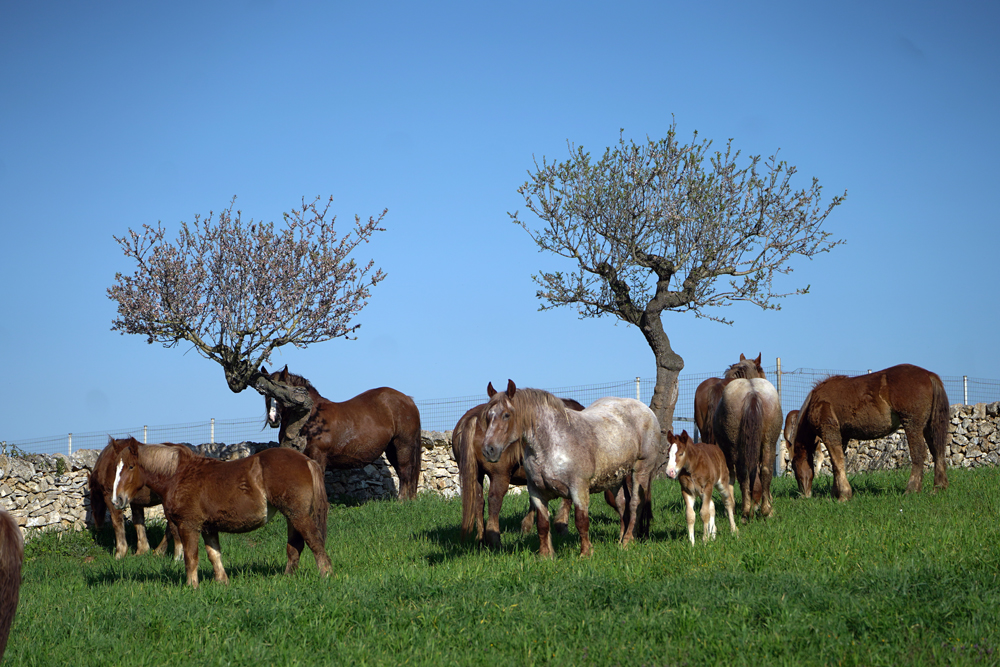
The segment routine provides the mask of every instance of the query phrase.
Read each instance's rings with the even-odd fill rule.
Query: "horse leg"
[[[286,515],[288,538],[286,549],[288,560],[285,573],[290,574],[294,573],[298,566],[304,543],[308,545],[314,556],[321,576],[328,576],[332,569],[332,564],[325,548],[325,541],[308,510],[291,515]]]
[[[814,459],[816,448],[816,438],[806,438],[807,442],[797,449],[793,448],[792,466],[796,479],[800,494],[804,498],[811,498],[812,483],[815,475],[815,467]]]
[[[187,583],[195,589],[198,589],[198,546],[199,532],[188,527],[178,528],[183,546],[183,552],[187,579]]]
[[[682,488],[682,495],[685,506],[685,515],[689,540],[693,546],[695,543],[695,521],[696,513],[694,507],[695,500],[694,495],[690,493],[687,489]]]
[[[731,529],[731,533],[738,534],[738,529],[734,518],[735,510],[735,503],[732,485],[727,482],[720,480],[716,482],[715,486],[719,491],[723,498],[724,504]]]
[[[168,545],[169,538],[171,534],[171,527],[169,521],[165,529],[163,537],[160,543],[155,550],[156,554],[161,556],[165,554],[167,549]],[[175,546],[176,544],[176,538],[175,540]]]
[[[547,504],[544,500],[533,487],[529,480],[528,489],[532,505],[536,512],[537,527],[540,543],[539,556],[546,558],[552,558],[554,554],[551,538],[550,529],[549,514]]]
[[[761,448],[761,459],[758,471],[758,477],[762,486],[761,507],[761,515],[766,518],[770,516],[773,512],[773,500],[771,490],[771,486],[775,461],[775,441],[768,436],[766,441]]]
[[[177,525],[171,521],[168,520],[168,533],[173,536],[174,544],[174,560],[179,562],[184,560],[184,545],[179,532]]]
[[[947,488],[948,484],[947,477],[947,461],[945,449],[947,443],[943,442],[937,442],[942,438],[936,438],[933,426],[933,415],[924,428],[924,438],[930,450],[932,458],[934,462],[934,488],[943,490]]]
[[[483,481],[486,473],[480,469],[477,473],[476,481],[473,488],[474,500],[474,507],[473,511],[475,516],[474,521],[476,529],[476,541],[479,542],[483,541],[484,531],[485,494],[484,492]]]
[[[714,540],[716,536],[715,515],[715,509],[712,494],[712,486],[708,485],[702,492],[701,518],[703,523],[703,542],[707,542],[710,538]]]
[[[926,459],[927,447],[922,430],[916,427],[910,420],[902,424],[907,439],[911,462],[911,471],[905,493],[919,493],[922,489],[923,468]]]
[[[411,442],[402,442],[399,436],[394,437],[387,446],[385,451],[391,465],[396,471],[399,482],[399,498],[403,500],[411,500],[415,498],[419,479],[421,446],[419,430],[414,436],[410,438]]]
[[[572,500],[568,498],[563,498],[561,501],[560,507],[557,513],[553,528],[556,533],[563,535],[568,535],[569,533],[568,525],[570,509],[573,507]]]
[[[589,489],[585,488],[582,492],[575,487],[571,487],[570,491],[572,498],[572,502],[575,507],[575,522],[580,538],[581,544],[580,557],[588,557],[592,555],[593,551],[591,542],[589,538]]]
[[[206,550],[209,559],[213,567],[215,581],[225,584],[229,584],[229,580],[222,563],[221,556],[221,548],[220,546],[218,532],[204,532],[203,534]]]
[[[115,556],[116,559],[121,559],[127,554],[128,548],[124,525],[124,517],[122,512],[109,504],[109,511],[113,528],[114,529],[116,545]]]
[[[132,519],[137,535],[137,542],[136,555],[141,555],[147,553],[150,549],[146,533],[145,526],[144,507],[137,505],[132,505]]]
[[[302,533],[296,528],[294,523],[290,516],[286,516],[287,526],[287,539],[286,550],[287,560],[285,572],[286,575],[294,574],[298,567],[301,553],[305,545],[305,542]]]
[[[821,438],[827,449],[834,477],[832,493],[834,498],[842,502],[850,501],[852,492],[846,473],[845,457],[839,425],[833,424],[828,424],[823,427]]]
[[[484,542],[488,547],[499,549],[502,544],[499,525],[499,516],[504,498],[509,489],[510,483],[509,474],[497,473],[490,478],[488,517],[484,537]]]

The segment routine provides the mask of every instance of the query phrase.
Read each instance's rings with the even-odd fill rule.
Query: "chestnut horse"
[[[419,412],[412,398],[388,387],[368,390],[344,402],[334,402],[326,399],[303,377],[290,373],[286,365],[284,369],[270,374],[262,367],[261,372],[280,384],[307,388],[313,402],[313,410],[302,430],[307,442],[303,453],[319,463],[322,470],[359,468],[374,462],[384,451],[390,464],[396,471],[399,481],[399,498],[406,500],[415,498],[421,466],[421,429]],[[269,426],[280,427],[282,440],[289,409],[278,401],[265,397]]]
[[[485,417],[486,430],[482,449],[486,461],[498,461],[507,447],[524,442],[523,464],[527,477],[527,488],[536,512],[541,556],[553,556],[547,501],[556,497],[571,498],[575,507],[575,521],[581,540],[581,557],[593,553],[589,535],[589,497],[592,492],[609,490],[617,494],[631,473],[628,520],[623,512],[619,540],[625,546],[636,536],[647,536],[652,513],[650,483],[658,462],[660,433],[657,418],[648,406],[634,399],[609,397],[597,400],[581,412],[569,410],[560,399],[545,391],[534,389],[518,389],[510,380],[506,391],[494,393],[488,402]]]
[[[120,455],[114,448],[115,439],[109,436],[108,444],[101,452],[88,478],[92,516],[97,529],[103,528],[106,513],[110,514],[116,542],[115,557],[119,559],[124,557],[128,551],[125,530],[123,512],[112,505],[113,486],[116,466]],[[130,502],[132,520],[137,536],[136,555],[147,553],[150,549],[145,528],[144,508],[157,506],[162,503],[161,498],[146,486],[134,494]],[[159,555],[165,554],[172,528],[168,526],[161,542],[155,550]],[[181,545],[175,538],[175,560],[183,558]]]
[[[222,564],[218,533],[248,533],[265,525],[276,509],[286,517],[288,529],[286,575],[297,569],[304,541],[312,550],[321,575],[330,574],[331,562],[325,550],[328,504],[322,470],[316,462],[291,448],[272,448],[243,459],[223,461],[198,455],[182,445],[143,445],[130,438],[114,443],[121,457],[116,469],[113,502],[121,510],[145,485],[162,497],[165,515],[177,528],[183,547],[188,585],[198,588],[198,538],[203,536],[207,553],[213,567],[216,582],[228,583],[228,577]]]
[[[477,540],[492,548],[500,548],[499,517],[503,500],[511,484],[527,485],[527,478],[522,464],[523,454],[523,443],[516,443],[505,450],[497,462],[487,462],[483,456],[482,445],[485,434],[484,417],[487,405],[483,403],[464,413],[453,431],[452,444],[453,454],[458,464],[462,497],[462,516],[461,531],[463,539],[470,537],[475,526]],[[556,532],[567,532],[568,516],[573,503],[570,499],[564,498],[554,523]],[[534,507],[529,504],[529,509],[522,522],[521,531],[526,534],[534,527],[536,512]],[[485,506],[483,482],[484,477],[489,477],[489,510],[484,532],[483,518]],[[605,491],[606,501],[621,514],[624,497],[618,502],[614,494]],[[563,398],[564,405],[572,410],[581,411],[585,407],[575,400]],[[496,393],[490,382],[487,391],[489,398]]]
[[[729,380],[740,378],[750,379],[755,378],[767,379],[761,364],[761,353],[755,360],[749,360],[741,353],[739,362],[730,366],[725,373],[723,378],[709,378],[700,383],[696,389],[694,403],[694,417],[695,423],[701,434],[702,442],[716,443],[716,439],[713,430],[713,423],[714,413],[722,394],[724,388]]]
[[[784,445],[782,455],[782,470],[790,470],[792,461],[794,436],[800,410],[796,409],[788,412],[785,419],[784,432]],[[825,456],[818,440],[816,446],[814,460],[814,469],[820,469],[825,461]]]
[[[696,517],[694,508],[696,496],[701,498],[701,516],[703,523],[703,541],[716,538],[715,508],[712,496],[713,488],[718,489],[723,498],[732,533],[738,533],[734,517],[735,500],[731,481],[723,452],[717,445],[710,443],[695,443],[685,430],[677,437],[671,430],[666,434],[670,447],[668,453],[667,476],[679,480],[685,505],[685,512],[690,543],[695,544],[694,527]]]
[[[764,518],[772,514],[772,497],[770,488],[775,458],[775,448],[782,429],[782,416],[780,400],[776,390],[770,382],[762,378],[746,379],[739,378],[728,381],[715,411],[713,429],[717,443],[725,456],[731,479],[739,480],[742,498],[742,518],[747,521],[758,506]]]
[[[793,442],[793,466],[800,493],[810,498],[815,468],[813,457],[818,437],[826,445],[834,476],[832,495],[841,502],[852,498],[852,490],[847,479],[844,460],[844,446],[849,439],[866,440],[886,437],[902,426],[907,439],[911,460],[911,473],[906,489],[907,493],[920,492],[922,487],[923,467],[928,447],[934,462],[934,488],[944,489],[948,487],[945,451],[948,439],[949,408],[947,395],[940,377],[934,373],[910,364],[903,364],[858,377],[834,376],[818,382],[807,396],[801,408]]]
[[[21,584],[21,574],[24,546],[23,537],[15,519],[6,511],[0,508],[0,660],[4,654],[13,620],[19,600],[19,591]]]

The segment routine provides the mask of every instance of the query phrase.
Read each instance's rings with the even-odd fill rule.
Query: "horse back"
[[[724,380],[714,377],[704,380],[696,389],[694,403],[694,415],[695,423],[701,434],[701,440],[708,442],[714,442],[713,425],[714,413],[726,384]]]
[[[334,402],[320,397],[316,410],[304,429],[309,442],[308,448],[318,448],[335,457],[342,454],[353,460],[354,465],[369,463],[380,455],[388,442],[396,438],[412,440],[420,438],[420,419],[419,412],[413,399],[387,386],[366,391],[346,401]]]
[[[225,461],[194,455],[179,464],[174,477],[175,484],[169,490],[166,504],[179,523],[198,524],[212,530],[233,533],[246,532],[258,528],[266,523],[268,499],[265,484],[262,462],[262,453],[276,451],[294,451],[287,448],[274,448],[243,459]]]
[[[690,489],[700,492],[710,489],[717,483],[729,484],[729,470],[722,450],[718,445],[711,443],[695,443],[689,442],[687,446],[687,459],[683,472],[688,476]]]
[[[572,437],[562,439],[573,448],[566,455],[582,460],[589,459],[593,467],[591,492],[601,491],[617,487],[627,473],[633,472],[640,461],[657,461],[659,454],[659,424],[655,415],[649,407],[635,399],[609,397],[600,399],[581,412],[566,411],[567,421]]]

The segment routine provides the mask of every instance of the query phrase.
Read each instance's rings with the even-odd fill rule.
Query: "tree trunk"
[[[668,443],[664,434],[673,428],[673,416],[679,393],[678,382],[679,375],[684,366],[683,359],[672,350],[669,339],[663,328],[659,311],[653,312],[647,311],[642,316],[639,327],[651,348],[656,359],[656,382],[650,407],[659,421],[661,433],[660,450],[660,460],[657,466],[657,477],[662,476],[667,460]]]

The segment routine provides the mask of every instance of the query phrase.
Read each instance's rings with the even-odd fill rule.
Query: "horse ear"
[[[675,436],[672,430],[668,430],[666,434],[668,442],[672,444],[675,439]]]
[[[690,440],[690,437],[685,428],[680,435],[680,439],[685,440]]]
[[[260,372],[262,375],[269,376],[270,374],[267,370],[265,366],[262,365],[260,368]]]
[[[509,399],[511,399],[514,397],[516,390],[516,386],[514,382],[509,378],[506,393]]]
[[[740,360],[741,362],[746,360],[746,358],[744,354],[742,352],[740,355]]]
[[[138,445],[139,445],[138,441],[133,438],[130,438],[128,449],[131,455],[138,458]]]
[[[754,361],[755,365],[760,366],[762,354],[763,353],[759,353],[757,358]]]
[[[488,383],[487,391],[488,397],[492,398],[497,392],[494,388],[491,382]]]

